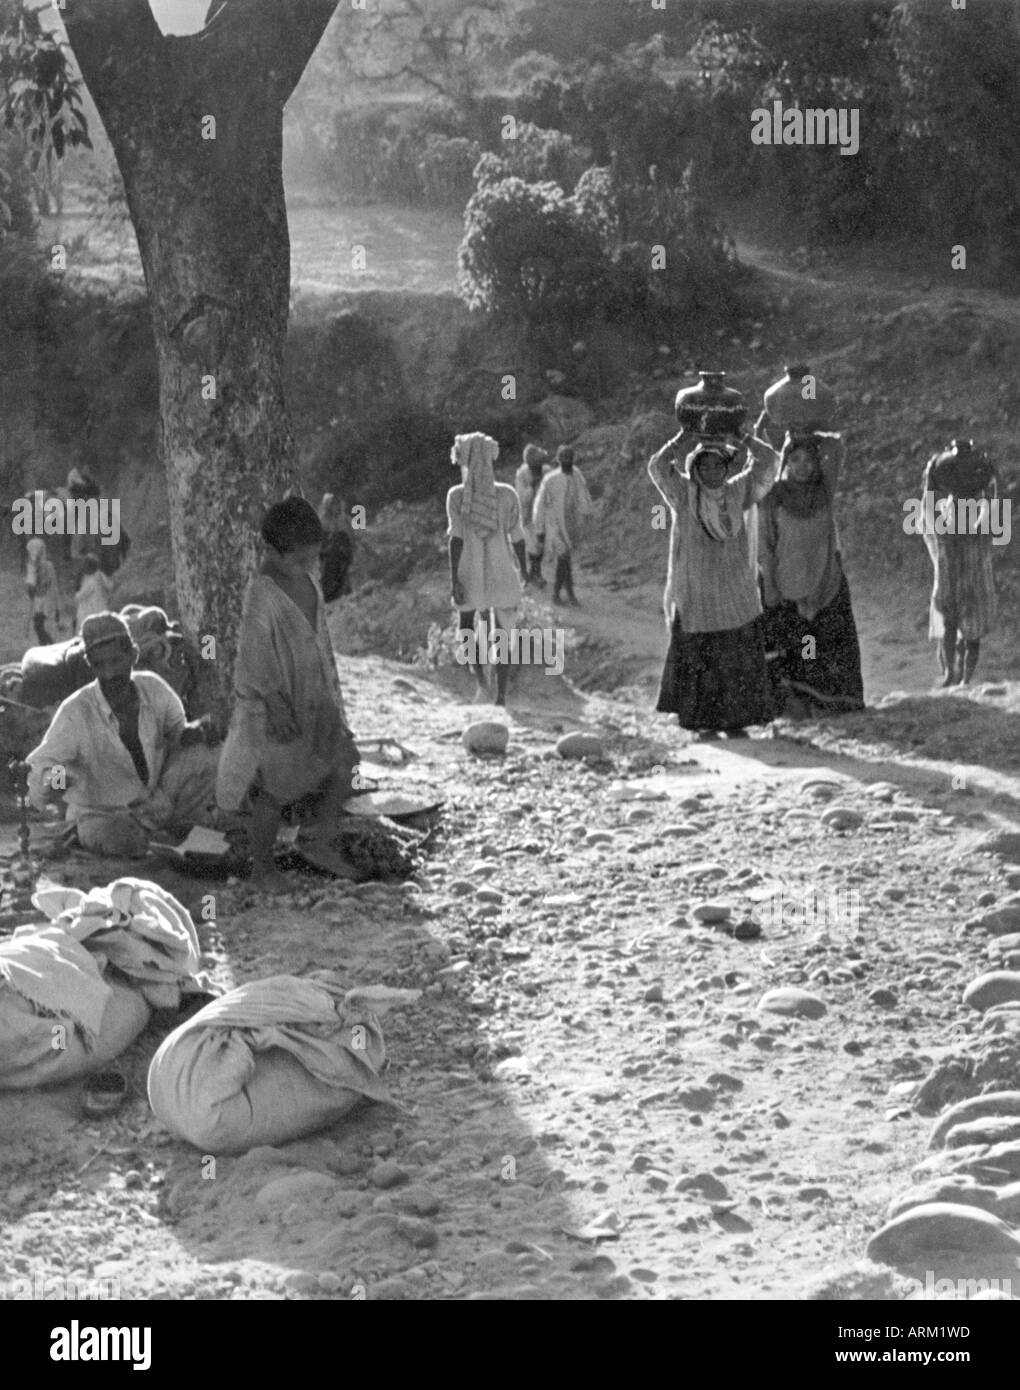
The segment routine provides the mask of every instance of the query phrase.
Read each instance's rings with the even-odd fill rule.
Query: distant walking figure
[[[540,589],[544,587],[544,581],[541,574],[542,548],[538,541],[534,524],[534,504],[544,476],[545,465],[548,461],[548,454],[536,445],[530,444],[524,448],[523,461],[515,476],[515,486],[521,510],[521,518],[528,561],[528,580]]]
[[[991,501],[997,497],[997,476],[985,452],[975,450],[972,440],[957,441],[928,461],[922,483],[922,512],[926,518],[923,535],[934,567],[934,581],[929,613],[929,637],[938,642],[938,657],[943,687],[970,683],[978,663],[981,639],[992,630],[996,617],[996,599],[992,566]]]
[[[99,560],[91,554],[84,557],[82,575],[75,593],[76,628],[80,630],[85,619],[90,616],[108,611],[110,604],[110,599],[115,587],[115,581],[101,571]]]
[[[32,625],[40,645],[50,645],[56,640],[48,631],[47,623],[56,627],[60,620],[60,591],[55,567],[48,557],[44,540],[40,536],[28,539],[25,584],[31,607]]]
[[[732,737],[746,736],[746,725],[769,723],[772,712],[760,619],[761,605],[757,582],[749,557],[743,513],[766,496],[774,484],[778,455],[768,443],[747,434],[742,437],[750,461],[741,471],[726,476],[739,460],[738,450],[724,443],[703,443],[683,430],[654,455],[648,465],[649,476],[671,510],[672,519],[665,607],[671,634],[656,710],[675,714],[682,728],[712,735],[722,730]],[[681,468],[675,460],[690,448]]]
[[[451,451],[451,462],[460,468],[463,481],[449,490],[447,497],[449,552],[452,596],[458,610],[461,635],[476,633],[476,621],[494,615],[486,634],[512,631],[528,569],[518,498],[513,486],[495,482],[493,467],[499,451],[498,442],[481,432],[457,436]],[[468,661],[478,687],[476,702],[488,699],[487,665],[477,661]],[[510,666],[503,662],[496,664],[496,705],[505,705]]]
[[[349,592],[349,575],[354,553],[354,543],[348,527],[347,513],[343,501],[336,499],[332,493],[324,493],[317,515],[323,528],[323,544],[320,556],[320,580],[325,602],[329,603]]]
[[[576,465],[573,447],[563,445],[557,450],[554,470],[543,479],[534,502],[534,526],[537,541],[546,558],[547,567],[550,561],[555,564],[552,602],[561,603],[564,589],[568,603],[576,606],[578,602],[574,590],[572,563],[572,555],[581,538],[583,524],[594,509],[585,479]]]

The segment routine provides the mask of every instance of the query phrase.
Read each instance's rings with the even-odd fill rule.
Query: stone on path
[[[941,1147],[946,1136],[950,1130],[960,1125],[991,1116],[1005,1116],[1014,1115],[1020,1118],[1020,1090],[1010,1090],[982,1094],[959,1102],[939,1117],[932,1129],[928,1146],[933,1149]]]
[[[982,932],[994,937],[1001,937],[1017,933],[1020,928],[1020,904],[1007,901],[994,908],[967,919],[959,929],[962,934]]]
[[[996,1005],[1012,1001],[1020,1001],[1020,973],[1005,971],[993,971],[980,976],[969,984],[963,993],[963,1003],[982,1013]]]
[[[1020,1182],[1015,1182],[1005,1186],[995,1188],[996,1198],[994,1213],[1011,1226],[1016,1226],[1020,1220]]]
[[[983,836],[973,847],[974,853],[988,853],[998,855],[1013,861],[1020,861],[1020,832],[1010,831],[993,831]]]
[[[877,1006],[884,1007],[895,1007],[899,1002],[898,997],[893,989],[882,987],[878,987],[871,990],[868,995],[869,1002]]]
[[[261,1188],[255,1195],[254,1204],[256,1211],[266,1213],[297,1203],[303,1204],[332,1196],[338,1191],[340,1184],[328,1175],[308,1170],[274,1179]]]
[[[789,985],[769,991],[759,1001],[758,1010],[788,1016],[796,1016],[814,1019],[822,1017],[827,1011],[825,1003],[815,995],[809,992]]]
[[[568,759],[576,759],[591,758],[600,759],[605,756],[602,740],[596,735],[590,733],[574,732],[562,736],[556,744],[556,752],[560,757]]]
[[[991,1182],[1002,1182],[1006,1179],[1020,1180],[1020,1142],[1010,1141],[990,1146],[977,1146],[972,1150],[959,1150],[959,1161],[955,1166],[955,1171],[970,1173],[980,1180]]]
[[[913,1208],[939,1203],[945,1203],[977,1207],[987,1211],[994,1211],[1003,1220],[1003,1212],[996,1210],[1000,1190],[993,1186],[980,1184],[972,1177],[964,1175],[953,1177],[933,1179],[893,1200],[888,1209],[888,1216],[890,1220]]]
[[[724,922],[733,916],[733,908],[732,904],[719,900],[700,903],[692,909],[691,915],[695,920],[710,923]]]
[[[889,1221],[868,1242],[867,1255],[873,1262],[895,1266],[912,1264],[921,1259],[947,1252],[969,1252],[991,1255],[995,1254],[1020,1255],[1020,1240],[1001,1219],[979,1208],[944,1202],[935,1202],[910,1209]]]
[[[472,753],[505,753],[508,744],[509,732],[507,725],[494,721],[480,721],[467,726],[461,735],[463,746]]]
[[[1020,1116],[989,1116],[958,1124],[947,1132],[944,1143],[947,1149],[956,1149],[973,1145],[992,1145],[1016,1140],[1020,1140]]]
[[[708,1172],[704,1172],[693,1176],[682,1179],[675,1185],[675,1192],[694,1192],[711,1201],[724,1201],[729,1199],[729,1192],[725,1185],[714,1175]]]
[[[849,807],[834,806],[827,809],[821,816],[821,823],[830,829],[843,830],[856,829],[863,824],[864,818],[861,814]]]
[[[382,1190],[387,1190],[408,1182],[410,1175],[408,1171],[393,1161],[383,1161],[374,1165],[368,1175],[369,1180],[372,1185]]]

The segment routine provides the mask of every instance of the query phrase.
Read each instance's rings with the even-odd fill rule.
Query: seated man
[[[314,509],[303,498],[290,497],[270,507],[260,527],[266,556],[245,594],[234,677],[235,704],[220,760],[216,799],[223,812],[251,811],[250,837],[253,862],[252,879],[268,891],[288,886],[275,869],[273,849],[284,808],[316,795],[315,817],[326,824],[334,822],[350,794],[358,753],[346,719],[334,654],[326,627],[323,596],[316,578],[323,531]]]
[[[66,790],[67,819],[76,825],[80,845],[97,854],[131,858],[145,856],[152,833],[182,831],[194,824],[213,824],[217,751],[207,746],[211,728],[208,719],[188,724],[181,700],[163,679],[153,672],[132,671],[139,652],[122,617],[104,612],[85,619],[81,633],[87,662],[96,679],[66,698],[55,713],[43,741],[30,754],[29,796],[33,805],[42,810],[50,791]]]

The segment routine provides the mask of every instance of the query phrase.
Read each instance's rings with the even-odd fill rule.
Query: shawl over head
[[[740,498],[735,490],[724,485],[711,489],[700,481],[697,470],[700,462],[710,456],[717,457],[730,467],[738,451],[730,446],[701,444],[686,458],[685,471],[691,483],[688,493],[688,504],[694,517],[713,540],[722,542],[736,540],[743,534],[743,511]]]
[[[822,441],[842,438],[838,433],[815,431],[802,435],[788,430],[781,453],[780,477],[765,500],[769,507],[781,507],[791,515],[803,519],[813,516],[828,506],[831,500],[825,485],[821,466],[822,454]],[[804,449],[812,455],[815,463],[814,477],[806,481],[796,481],[788,475],[788,456],[797,449]]]
[[[496,440],[481,432],[456,436],[451,453],[451,463],[467,468],[462,509],[462,522],[477,534],[484,537],[495,532],[498,526],[498,505],[493,466],[499,453],[499,446]]]

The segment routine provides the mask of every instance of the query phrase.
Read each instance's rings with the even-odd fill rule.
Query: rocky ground
[[[990,1020],[962,1001],[967,984],[992,966],[990,911],[1019,931],[1020,841],[1014,832],[1017,787],[989,742],[967,764],[892,756],[845,737],[838,752],[804,731],[737,743],[695,744],[627,700],[583,696],[538,673],[514,695],[505,756],[474,756],[460,745],[464,726],[494,713],[461,704],[463,671],[422,675],[371,656],[342,663],[354,725],[361,736],[397,735],[418,757],[388,783],[439,789],[447,804],[418,881],[396,888],[296,878],[293,896],[257,902],[242,884],[216,885],[151,869],[200,916],[202,894],[215,893],[215,920],[199,924],[209,967],[220,984],[329,966],[354,985],[384,983],[423,990],[420,1001],[385,1018],[394,1108],[369,1106],[321,1136],[210,1163],[155,1122],[144,1096],[145,1067],[162,1033],[152,1027],[127,1056],[133,1098],[112,1121],[83,1121],[76,1088],[0,1098],[0,1156],[6,1193],[0,1259],[9,1298],[28,1280],[115,1279],[124,1298],[631,1299],[903,1298],[905,1267],[864,1262],[866,1247],[926,1156],[932,1109],[1007,1080],[964,1060],[987,1043]],[[604,756],[586,761],[559,757],[555,742],[572,729],[598,734]],[[114,877],[76,858],[47,868],[59,882]],[[972,701],[1014,708],[1020,691],[1009,687]]]

